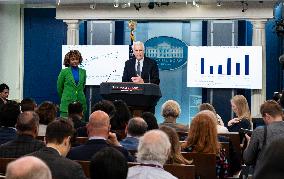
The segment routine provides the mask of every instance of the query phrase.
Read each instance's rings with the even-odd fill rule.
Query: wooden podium
[[[147,111],[154,108],[161,97],[161,93],[159,85],[148,83],[139,84],[130,82],[105,82],[100,84],[100,93],[103,98],[110,101],[121,100],[125,101],[128,106],[133,114],[133,116],[141,116],[142,112]]]

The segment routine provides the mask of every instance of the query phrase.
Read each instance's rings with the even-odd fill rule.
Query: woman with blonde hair
[[[231,106],[233,111],[236,115],[238,117],[231,119],[228,123],[228,130],[231,132],[239,132],[241,128],[248,129],[250,130],[251,128],[251,115],[247,100],[246,99],[243,95],[235,95],[231,100]]]
[[[199,112],[193,119],[191,123],[187,140],[183,145],[182,143],[182,149],[187,152],[208,153],[212,153],[216,154],[216,171],[217,177],[222,178],[223,178],[228,175],[228,164],[227,160],[225,156],[225,152],[221,147],[217,137],[217,129],[216,125],[217,121],[214,113],[208,110],[204,110],[204,111]]]
[[[171,150],[170,154],[166,163],[169,164],[184,164],[188,165],[192,163],[192,161],[190,161],[184,158],[181,154],[181,147],[180,145],[178,136],[175,130],[175,129],[172,128],[167,126],[162,125],[159,129],[166,133],[168,135],[171,145]]]

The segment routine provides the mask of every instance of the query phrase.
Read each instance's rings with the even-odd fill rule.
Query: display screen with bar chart
[[[262,89],[262,46],[189,46],[188,49],[187,76],[187,86],[190,87],[218,88],[232,88],[255,89]]]

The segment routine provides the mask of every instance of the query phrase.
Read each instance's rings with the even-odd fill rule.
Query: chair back
[[[211,179],[216,178],[216,154],[210,153],[205,153],[187,152],[182,152],[183,157],[184,157],[189,160],[192,160],[193,158],[193,165],[195,165],[195,172],[196,178],[205,179]]]

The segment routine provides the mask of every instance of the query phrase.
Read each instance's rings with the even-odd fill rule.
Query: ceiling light
[[[217,3],[217,7],[221,7],[222,5],[221,1],[218,1]]]
[[[197,0],[193,0],[192,3],[193,6],[198,7],[199,7],[199,4],[195,1]]]
[[[113,4],[115,8],[119,7],[119,3],[118,0],[114,0],[114,3]]]
[[[131,2],[130,4],[130,2],[126,3],[125,3],[121,5],[122,8],[126,8],[130,7]]]

